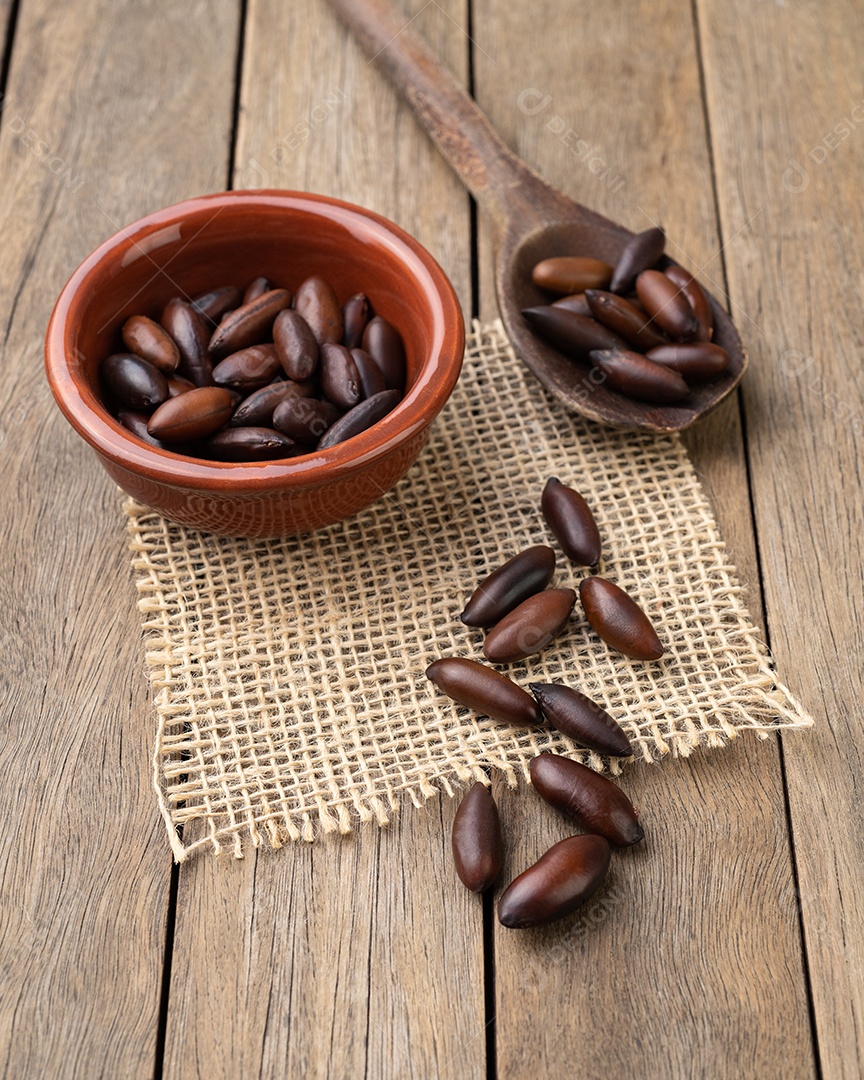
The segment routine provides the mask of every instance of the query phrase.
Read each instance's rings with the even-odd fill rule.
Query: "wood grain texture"
[[[0,213],[5,224],[0,290],[5,298],[0,363],[0,440],[4,456],[0,502],[3,542],[0,548],[0,693],[3,724],[0,793],[4,853],[0,873],[0,1075],[11,1077],[149,1076],[154,1067],[171,858],[151,788],[152,723],[123,524],[116,490],[53,405],[42,371],[41,344],[52,302],[77,262],[120,224],[194,191],[224,186],[233,63],[222,47],[237,35],[235,6],[181,12],[165,2],[122,6],[96,2],[67,6],[29,0],[21,8],[0,132]],[[209,67],[198,69],[202,50],[212,58]]]
[[[864,875],[860,849],[862,819],[860,714],[864,687],[864,618],[860,601],[864,528],[861,492],[864,386],[861,284],[864,274],[860,180],[864,166],[864,94],[860,74],[864,12],[859,4],[839,1],[830,5],[752,6],[742,2],[697,4],[706,45],[705,71],[719,184],[718,189],[732,299],[753,324],[751,377],[744,394],[754,498],[772,649],[818,722],[807,740],[785,739],[784,748],[804,928],[820,1053],[825,1077],[859,1077],[864,1071]],[[790,95],[780,90],[783,85],[801,88]]]
[[[574,1068],[588,1076],[809,1076],[814,1069],[777,745],[747,742],[718,754],[628,771],[624,783],[642,809],[649,838],[643,850],[616,855],[609,886],[584,913],[558,928],[521,934],[496,927],[497,1054],[500,1077],[559,1076]],[[524,10],[483,0],[475,6],[476,95],[508,142],[550,181],[575,198],[636,230],[661,222],[670,234],[670,254],[695,271],[703,266],[721,286],[718,238],[693,26],[686,3],[618,4],[569,11],[567,34],[549,34],[561,10],[551,2]],[[730,401],[686,438],[694,458],[759,616],[758,582],[737,405]],[[570,830],[529,791],[502,793],[502,816],[517,838],[510,858],[514,875]],[[481,313],[494,315],[490,242],[481,217]],[[541,1033],[539,1046],[523,1038],[526,1028]],[[657,65],[657,56],[675,56],[675,64]]]
[[[485,1075],[482,904],[460,887],[450,864],[449,833],[455,803],[435,800],[419,811],[409,805],[383,832],[371,824],[348,838],[251,854],[241,861],[198,859],[181,869],[166,1051],[165,1077],[305,1076],[312,1077],[480,1077]],[[235,180],[238,187],[271,186],[319,191],[361,203],[392,218],[423,242],[446,269],[470,312],[470,243],[468,198],[402,104],[323,2],[307,0],[289,5],[253,0],[248,10]],[[464,79],[468,62],[462,3],[426,6],[419,0],[409,10],[420,13],[415,22]]]

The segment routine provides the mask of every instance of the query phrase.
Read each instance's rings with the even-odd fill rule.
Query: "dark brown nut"
[[[252,280],[247,286],[242,296],[241,305],[245,305],[257,299],[266,293],[273,290],[275,287],[265,276],[259,276]]]
[[[580,692],[565,685],[550,683],[532,683],[528,687],[537,700],[546,719],[560,732],[578,744],[601,754],[621,757],[632,756],[633,751],[628,738],[621,726],[598,704]]]
[[[537,792],[545,801],[592,833],[605,837],[613,846],[624,847],[638,843],[644,837],[635,809],[623,791],[610,780],[582,764],[557,754],[543,753],[532,759],[529,766],[531,782]]]
[[[212,386],[198,388],[166,401],[153,413],[148,424],[148,430],[151,435],[165,442],[182,442],[203,439],[227,425],[239,396],[226,388]]]
[[[613,268],[604,262],[593,258],[577,256],[564,256],[545,259],[535,265],[532,272],[532,280],[537,286],[562,295],[567,295],[584,292],[591,288],[605,289],[612,278]]]
[[[174,374],[166,377],[170,397],[176,397],[195,388],[195,384],[190,380],[178,375]]]
[[[340,415],[339,411],[331,402],[293,395],[285,398],[275,409],[272,420],[273,427],[300,443],[315,445]]]
[[[178,298],[173,298],[166,306],[161,317],[161,324],[177,344],[181,357],[181,363],[177,373],[189,379],[198,387],[212,385],[212,362],[208,352],[209,332],[202,317],[189,304]]]
[[[583,580],[579,587],[580,597],[588,622],[597,634],[611,647],[631,658],[639,660],[656,660],[663,656],[665,650],[647,616],[631,597],[619,587],[606,579],[594,576]]]
[[[665,234],[663,228],[653,227],[633,236],[627,243],[618,260],[609,288],[612,293],[621,293],[629,291],[637,277],[641,272],[656,265],[662,256],[665,248]]]
[[[636,293],[646,311],[657,325],[672,337],[679,340],[688,340],[693,338],[699,329],[697,318],[686,296],[664,273],[656,270],[645,270],[636,278]]]
[[[598,527],[588,504],[578,491],[564,485],[554,476],[546,482],[541,498],[541,511],[548,526],[558,541],[566,557],[576,565],[592,567],[599,563],[601,555],[601,541]]]
[[[706,295],[694,277],[682,267],[676,264],[671,264],[663,270],[665,275],[683,292],[690,304],[697,319],[698,327],[694,340],[701,341],[711,341],[713,334],[713,313]]]
[[[140,440],[152,446],[162,449],[168,448],[159,440],[150,435],[147,429],[147,424],[149,420],[149,414],[128,410],[122,410],[117,414],[117,418],[124,427]]]
[[[469,659],[457,657],[448,657],[437,660],[426,668],[426,676],[444,693],[456,702],[478,712],[504,722],[521,726],[538,726],[542,724],[542,715],[539,707],[532,697],[504,675],[491,668]]]
[[[548,306],[525,309],[522,314],[535,333],[567,355],[587,360],[591,351],[598,349],[627,348],[627,343],[619,336],[592,318],[579,315],[565,309]]]
[[[383,374],[387,389],[405,390],[406,385],[406,362],[404,344],[398,331],[393,325],[377,315],[369,321],[363,335],[362,347],[374,360]]]
[[[312,276],[303,281],[297,291],[294,306],[295,310],[308,324],[318,345],[341,342],[343,335],[342,313],[335,292],[329,282],[319,276]]]
[[[363,398],[369,398],[388,389],[382,372],[372,357],[361,348],[352,348],[350,351],[355,363],[361,383],[361,390]]]
[[[591,309],[586,298],[586,294],[582,292],[563,297],[553,302],[552,307],[571,311],[576,314],[588,317],[593,317]]]
[[[350,350],[360,346],[365,329],[372,315],[371,304],[363,292],[353,295],[342,308],[343,326],[343,334],[341,343]]]
[[[110,395],[118,404],[137,411],[151,411],[167,399],[169,395],[167,382],[163,373],[156,368],[148,361],[132,353],[117,353],[106,358],[101,364],[100,375],[103,386]]]
[[[337,420],[328,430],[318,444],[318,450],[326,449],[361,433],[377,423],[395,407],[402,398],[399,390],[387,390],[363,401]]]
[[[129,351],[149,361],[156,368],[166,374],[175,371],[181,362],[180,352],[175,342],[162,326],[146,316],[136,315],[127,319],[122,328],[121,334],[124,344]]]
[[[216,327],[225,314],[241,305],[243,293],[239,287],[231,285],[217,288],[200,295],[193,300],[191,305],[192,309],[204,319],[206,325],[212,328]]]
[[[667,343],[665,336],[657,330],[645,313],[625,299],[613,293],[599,290],[588,290],[585,295],[593,317],[617,334],[636,349],[644,352],[651,348]]]
[[[569,618],[576,600],[575,590],[564,588],[546,590],[527,598],[492,628],[485,639],[483,651],[487,661],[500,664],[515,662],[540,651],[562,630]]]
[[[290,305],[291,294],[283,289],[276,289],[268,292],[247,304],[235,309],[222,320],[210,339],[209,348],[214,357],[223,357],[253,345],[262,343],[269,335],[277,315]]]
[[[262,344],[247,347],[226,357],[214,367],[212,375],[215,384],[244,392],[256,390],[268,384],[282,369],[275,345],[271,344]]]
[[[607,873],[611,855],[609,844],[603,837],[589,834],[570,837],[555,844],[533,865],[516,878],[504,892],[498,903],[498,919],[504,927],[517,929],[535,927],[556,921],[571,913],[590,898],[601,885]]]
[[[637,353],[626,349],[606,349],[591,351],[590,359],[603,374],[608,387],[630,398],[656,404],[666,404],[681,401],[689,395],[690,389],[680,374]]]
[[[290,379],[300,381],[310,378],[317,368],[319,357],[319,348],[311,329],[303,317],[293,310],[287,309],[279,313],[273,325],[273,338],[282,368]]]
[[[294,442],[282,433],[266,427],[228,427],[207,439],[203,447],[206,456],[223,461],[233,462],[274,460],[290,456],[294,453]]]
[[[320,369],[321,389],[323,396],[333,403],[341,410],[350,410],[362,400],[362,392],[359,374],[350,352],[343,346],[331,343],[324,343],[320,349]]]
[[[537,545],[524,550],[500,566],[483,580],[473,592],[460,618],[466,625],[486,628],[493,626],[531,596],[546,588],[553,576],[555,567],[555,554],[549,546]]]
[[[310,397],[314,392],[312,385],[283,380],[274,382],[254,392],[238,405],[230,420],[230,426],[247,426],[268,427],[273,426],[272,422],[275,408],[288,397]]]
[[[499,875],[503,861],[503,842],[498,811],[490,790],[478,781],[463,798],[454,818],[451,837],[452,851],[457,874],[466,888],[475,893],[481,893],[492,886]]]
[[[729,356],[721,347],[707,341],[699,341],[688,343],[667,344],[651,350],[645,355],[652,361],[677,372],[685,379],[696,381],[716,378],[725,371],[729,363]]]

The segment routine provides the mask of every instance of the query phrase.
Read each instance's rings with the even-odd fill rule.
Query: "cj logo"
[[[807,170],[795,158],[789,158],[788,167],[784,172],[782,178],[782,183],[784,188],[791,193],[801,193],[809,186],[810,180],[810,176]]]

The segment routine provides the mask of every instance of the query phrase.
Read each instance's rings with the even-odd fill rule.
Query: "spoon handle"
[[[507,147],[494,130],[486,116],[448,70],[442,66],[409,25],[410,21],[387,0],[328,0],[329,4],[352,30],[372,61],[385,71],[396,88],[409,103],[420,122],[464,184],[501,228],[517,212],[530,219],[543,220],[542,203],[555,204],[561,197]]]

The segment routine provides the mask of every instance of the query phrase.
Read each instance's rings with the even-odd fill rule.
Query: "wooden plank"
[[[215,1078],[254,1075],[460,1078],[486,1075],[481,903],[457,887],[449,862],[449,833],[454,804],[446,799],[418,811],[410,806],[383,832],[371,824],[352,837],[253,853],[239,862],[202,856],[181,868],[166,1054],[166,1076]],[[253,0],[249,7],[243,74],[242,114],[236,158],[237,186],[274,186],[321,191],[367,205],[397,221],[425,243],[447,269],[470,311],[470,248],[468,199],[399,101],[321,0],[282,4],[272,0]],[[419,0],[408,9],[420,13],[415,23],[464,78],[468,56],[463,3],[425,5]]]
[[[624,784],[642,810],[649,836],[643,850],[617,855],[608,889],[579,917],[555,929],[521,933],[496,929],[497,1058],[501,1077],[584,1075],[689,1076],[811,1076],[813,1061],[785,817],[777,744],[748,742],[722,752],[628,772]],[[569,9],[563,33],[560,6],[546,2],[523,9],[477,0],[474,22],[477,97],[509,144],[554,184],[584,203],[637,230],[658,221],[667,227],[676,257],[695,270],[705,265],[721,283],[711,178],[690,9],[684,2],[606,5],[601,19],[592,9]],[[737,405],[731,401],[687,439],[758,613],[758,584]],[[512,836],[511,877],[570,830],[529,791],[501,792],[502,814]],[[489,243],[481,219],[481,311],[495,313]]]
[[[860,286],[862,278],[860,179],[864,165],[864,107],[858,71],[864,38],[864,12],[859,4],[765,6],[736,1],[731,4],[699,3],[723,231],[730,239],[726,254],[732,300],[752,319],[752,365],[745,392],[750,461],[772,650],[818,721],[809,738],[783,740],[806,945],[820,1055],[825,1077],[859,1077],[864,1071],[864,872],[860,852],[862,746],[859,709],[864,692],[864,623],[860,601],[861,568],[864,557],[861,487],[864,392],[861,364]]]
[[[53,300],[78,260],[118,226],[190,192],[223,187],[231,112],[233,59],[225,44],[237,39],[236,5],[184,11],[168,3],[63,5],[27,0],[20,13],[0,133],[0,217],[5,222],[0,291],[7,299],[0,359],[0,436],[5,456],[0,501],[3,542],[0,546],[0,689],[3,735],[0,817],[4,825],[1,871],[0,1075],[12,1077],[148,1076],[154,1068],[171,859],[151,786],[152,723],[124,527],[116,489],[54,407],[41,370],[41,342]]]

